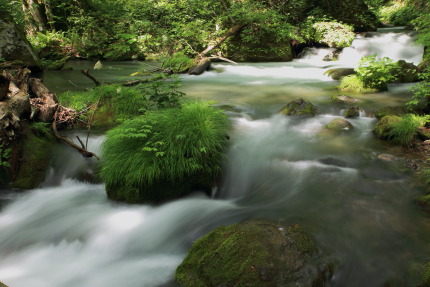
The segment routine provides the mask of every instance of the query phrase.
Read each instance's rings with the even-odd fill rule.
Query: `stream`
[[[404,30],[390,29],[359,35],[350,48],[346,48],[339,61],[327,62],[321,60],[330,49],[311,50],[301,58],[288,63],[245,63],[237,65],[221,63],[213,64],[216,69],[199,76],[183,76],[182,90],[191,98],[212,100],[225,108],[233,124],[222,181],[211,198],[196,194],[160,205],[127,205],[109,201],[106,197],[103,184],[93,184],[77,181],[77,174],[91,171],[95,166],[94,159],[83,158],[66,145],[57,145],[51,170],[41,188],[22,193],[5,190],[0,192],[0,252],[0,280],[11,287],[100,287],[113,286],[136,287],[176,286],[173,280],[174,273],[195,240],[217,227],[255,218],[263,218],[300,225],[316,237],[321,255],[330,257],[336,264],[335,274],[327,286],[395,286],[386,284],[393,282],[398,286],[416,286],[419,282],[419,267],[430,260],[430,218],[413,204],[413,199],[424,192],[425,187],[419,185],[406,165],[409,160],[402,157],[402,150],[374,138],[372,130],[377,120],[372,115],[381,106],[400,105],[410,100],[409,84],[392,84],[387,92],[353,96],[360,99],[361,116],[350,121],[354,127],[352,133],[324,139],[318,136],[320,129],[331,120],[341,116],[343,107],[330,104],[330,97],[336,94],[337,83],[323,74],[327,69],[335,67],[353,67],[360,56],[374,54],[419,63],[423,48],[413,45],[413,34]],[[93,83],[79,73],[79,69],[92,67],[94,63],[82,61],[70,63],[72,70],[45,72],[44,79],[46,86],[56,93],[71,89],[92,87]],[[96,78],[110,82],[129,80],[129,75],[146,64],[138,62],[105,62],[103,69],[93,73]],[[276,114],[284,105],[299,97],[309,100],[320,109],[318,115],[312,118],[286,117]],[[103,134],[93,134],[88,149],[97,153],[103,140]],[[393,153],[399,160],[387,161],[377,156]]]

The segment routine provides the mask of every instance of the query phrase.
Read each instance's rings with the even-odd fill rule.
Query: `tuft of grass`
[[[393,123],[391,128],[389,132],[389,138],[398,143],[404,146],[408,147],[412,146],[414,141],[416,138],[418,132],[418,128],[423,125],[430,119],[430,115],[420,116],[413,114],[406,114],[401,120]]]
[[[180,181],[190,175],[202,173],[214,175],[219,171],[224,147],[227,141],[226,135],[229,125],[229,120],[221,111],[214,108],[208,102],[198,101],[191,101],[183,104],[181,108],[172,108],[155,111],[151,111],[146,114],[126,122],[108,132],[102,147],[101,166],[100,174],[107,186],[126,186],[129,190],[145,188],[159,181],[167,181],[174,182]]]
[[[344,92],[365,93],[371,93],[376,92],[379,90],[365,87],[363,82],[356,76],[358,75],[350,75],[341,78],[340,84],[338,87],[338,89]]]

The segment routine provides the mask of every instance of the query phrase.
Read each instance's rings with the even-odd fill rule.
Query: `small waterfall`
[[[424,50],[423,46],[415,43],[416,39],[416,33],[412,31],[401,31],[395,32],[392,30],[377,32],[368,32],[357,36],[352,43],[350,47],[344,48],[339,57],[339,63],[350,66],[355,66],[362,57],[377,54],[378,57],[388,57],[396,61],[401,60],[414,63],[416,65],[421,62]]]

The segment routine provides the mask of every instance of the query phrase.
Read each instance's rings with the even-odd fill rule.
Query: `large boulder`
[[[313,116],[315,115],[317,110],[315,106],[311,103],[307,101],[302,98],[297,99],[290,102],[279,111],[280,114],[289,116],[294,115],[308,115]]]
[[[21,61],[23,65],[35,69],[40,69],[40,62],[30,43],[29,43],[24,34],[14,23],[11,23],[0,20],[0,57],[8,61]]]
[[[390,115],[386,116],[384,116],[375,126],[373,131],[376,136],[381,139],[389,139],[390,137],[390,133],[392,129],[393,125],[402,120],[402,118],[398,116]]]
[[[287,226],[259,220],[253,220],[237,224],[219,227],[195,242],[184,261],[177,269],[175,277],[180,286],[190,287],[201,286],[293,286],[324,286],[324,279],[331,276],[331,269],[327,263],[323,264],[315,257],[318,253],[315,240],[312,236],[304,231],[299,225]]]
[[[341,118],[336,118],[329,122],[325,127],[326,128],[335,132],[343,132],[352,130],[353,127],[351,123],[345,119]]]

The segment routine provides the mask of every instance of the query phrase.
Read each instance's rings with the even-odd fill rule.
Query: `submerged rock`
[[[401,117],[388,115],[389,116],[384,116],[375,126],[374,130],[373,131],[376,136],[381,139],[389,139],[390,137],[390,133],[394,124],[400,121],[401,121]]]
[[[333,68],[335,69],[330,69],[325,72],[324,74],[329,76],[334,80],[339,80],[343,77],[357,73],[351,68]]]
[[[317,110],[315,106],[311,103],[307,101],[302,98],[299,98],[295,100],[290,102],[285,106],[281,109],[280,114],[289,116],[294,115],[309,115],[313,116],[315,115]]]
[[[345,112],[343,114],[344,117],[347,118],[351,118],[358,117],[360,114],[360,108],[357,106],[352,106],[345,110]]]
[[[331,276],[332,272],[331,265],[322,263],[315,260],[318,252],[314,238],[303,230],[299,225],[287,226],[280,225],[265,221],[252,220],[228,226],[220,226],[208,234],[196,241],[181,265],[176,270],[176,281],[182,286],[299,286],[324,286],[325,279]]]

